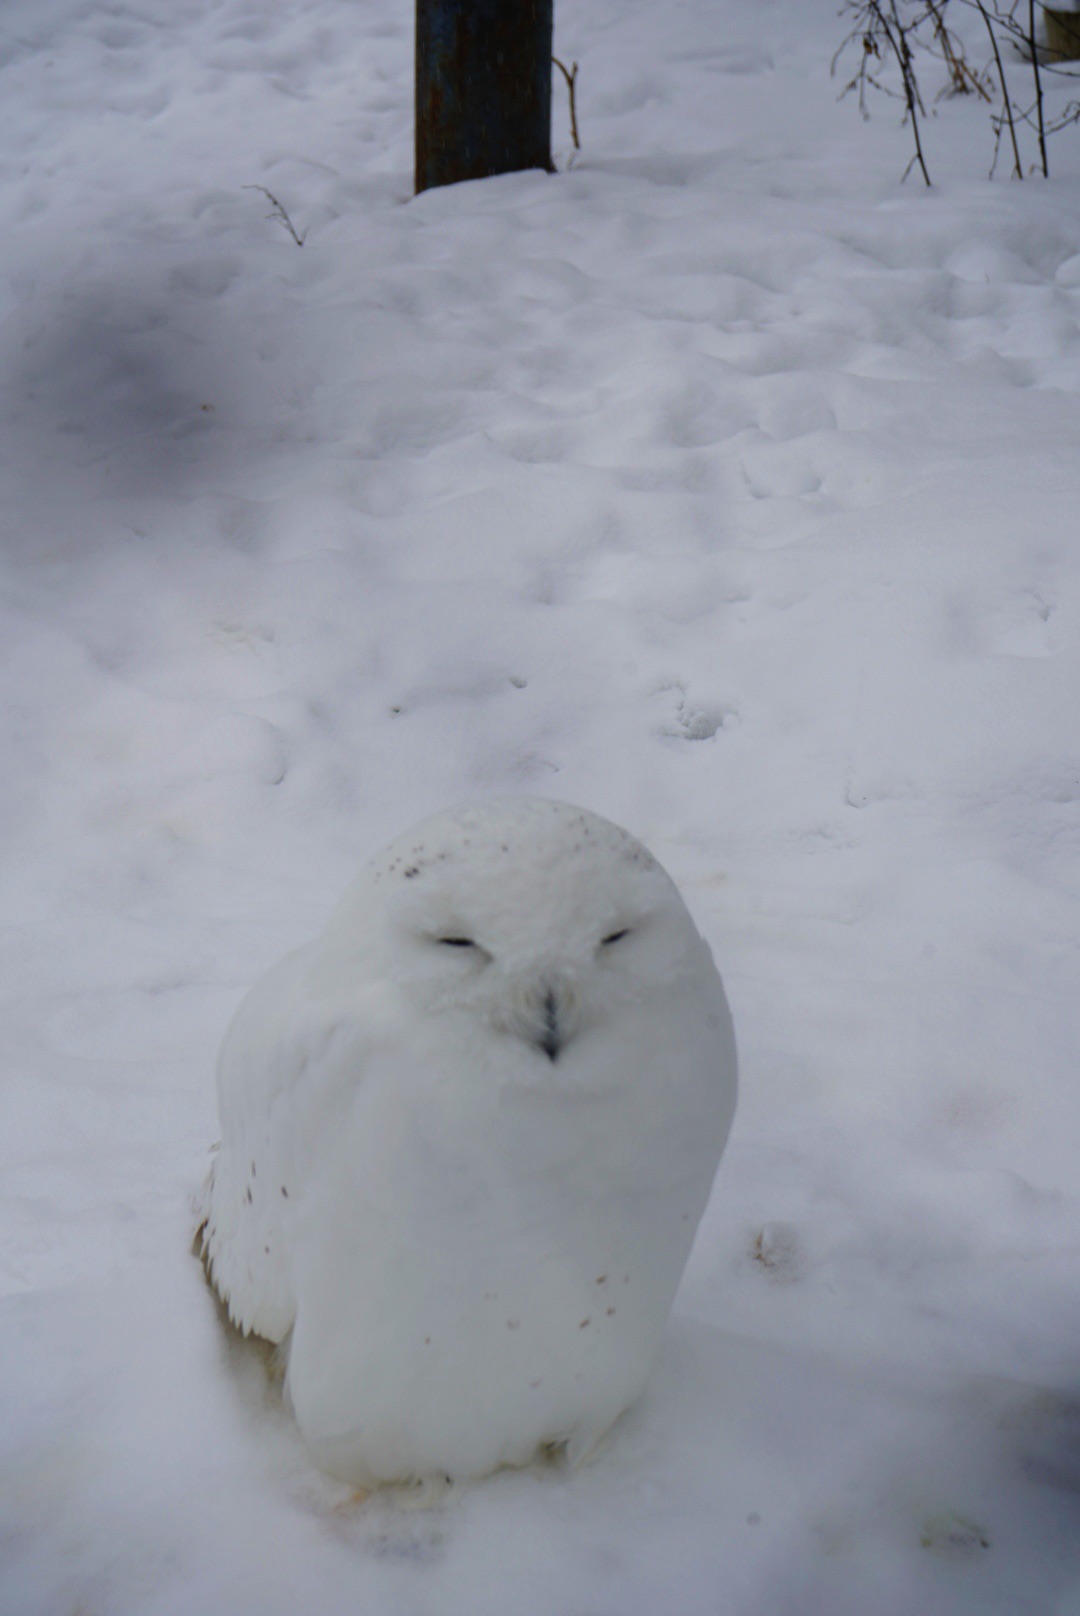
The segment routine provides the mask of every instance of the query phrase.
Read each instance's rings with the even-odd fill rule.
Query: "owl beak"
[[[576,1022],[576,1006],[572,987],[559,977],[546,974],[540,977],[519,978],[507,1000],[497,1013],[496,1024],[542,1052],[552,1064],[556,1063],[573,1035]]]
[[[573,987],[561,974],[546,972],[541,975],[523,974],[505,985],[508,989],[494,1008],[493,1021],[496,1027],[521,1039],[533,1048],[541,1051],[554,1066],[577,1030],[577,1002]]]
[[[544,996],[542,1003],[543,1020],[540,1035],[537,1039],[538,1045],[553,1063],[557,1060],[564,1039],[560,1025],[560,1005],[555,991],[549,987]]]

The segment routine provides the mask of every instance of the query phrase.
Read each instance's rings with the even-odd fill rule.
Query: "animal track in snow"
[[[1051,1389],[1039,1389],[1021,1403],[1005,1411],[999,1422],[1002,1434],[1014,1452],[1016,1460],[1024,1474],[1038,1484],[1057,1489],[1074,1496],[1080,1492],[1080,1400],[1072,1391],[1061,1392]]]
[[[204,299],[215,298],[224,294],[239,272],[239,266],[235,261],[224,258],[209,258],[177,266],[169,277],[170,287],[173,291]]]
[[[943,1510],[925,1518],[920,1525],[920,1544],[923,1549],[938,1556],[952,1561],[973,1559],[992,1546],[990,1536],[981,1526],[951,1510]]]
[[[860,770],[853,770],[845,783],[844,800],[848,806],[861,810],[882,802],[904,801],[917,795],[914,781],[902,772],[885,769],[872,773],[865,773]]]
[[[746,486],[754,500],[813,496],[823,489],[823,481],[805,448],[759,440],[740,445],[739,463]]]
[[[817,390],[796,384],[790,384],[787,378],[781,378],[769,385],[759,411],[759,426],[775,443],[786,442],[814,432],[837,430],[838,422],[834,409]]]
[[[773,56],[764,48],[756,44],[737,44],[686,54],[672,54],[671,61],[691,61],[702,70],[739,76],[770,71],[774,68]]]
[[[1035,587],[998,592],[991,598],[968,597],[960,601],[954,601],[950,609],[950,632],[959,649],[969,653],[1025,659],[1050,657],[1055,654],[1053,627],[1054,603]]]
[[[228,653],[237,653],[248,651],[257,653],[266,645],[275,642],[275,632],[272,627],[256,624],[247,624],[234,619],[220,618],[210,623],[209,634],[213,643]]]
[[[696,383],[679,388],[664,402],[658,422],[660,434],[669,444],[681,449],[705,447],[730,438],[752,426],[752,413],[749,404],[736,397],[723,395],[704,384]]]
[[[735,710],[715,703],[699,704],[688,701],[682,684],[672,684],[660,688],[655,694],[659,696],[675,693],[674,715],[658,729],[661,736],[680,741],[699,741],[713,739],[720,730],[731,730],[740,726],[740,715]]]
[[[497,448],[509,458],[524,464],[553,464],[567,459],[571,452],[572,442],[568,433],[558,425],[528,428],[501,428],[491,431],[487,435]]]
[[[997,640],[996,654],[1020,658],[1038,658],[1054,655],[1049,626],[1055,607],[1034,590],[1029,590],[1003,607],[994,619],[987,620]]]
[[[812,856],[825,852],[846,851],[859,845],[859,839],[849,834],[839,825],[825,822],[809,825],[790,832],[786,839],[791,846],[803,853]]]
[[[756,1229],[747,1242],[747,1256],[777,1284],[792,1284],[799,1278],[803,1263],[802,1249],[796,1226],[787,1222],[773,1222]]]

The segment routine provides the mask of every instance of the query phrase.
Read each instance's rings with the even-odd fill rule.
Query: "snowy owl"
[[[736,1056],[729,1007],[709,950],[668,875],[630,834],[591,813],[554,800],[516,798],[450,810],[398,838],[351,885],[320,937],[278,963],[244,999],[223,1041],[218,1072],[221,1140],[205,1192],[202,1248],[207,1270],[236,1327],[284,1346],[287,1396],[317,1465],[359,1487],[438,1477],[469,1479],[557,1450],[580,1462],[643,1389],[729,1131],[736,1099]]]

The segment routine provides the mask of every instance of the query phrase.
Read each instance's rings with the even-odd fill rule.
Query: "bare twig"
[[[856,24],[833,58],[831,71],[835,73],[838,58],[849,45],[856,43],[860,51],[860,61],[856,72],[841,92],[841,97],[857,89],[860,114],[865,120],[870,116],[866,102],[867,87],[889,95],[896,94],[877,75],[884,60],[883,48],[894,57],[900,70],[906,121],[910,118],[915,146],[915,154],[905,170],[903,179],[917,163],[928,187],[931,183],[922,148],[919,118],[925,111],[912,58],[910,38],[919,24],[929,13],[921,12],[909,26],[903,23],[895,0],[849,0],[844,9],[855,14]]]
[[[307,229],[302,235],[298,234],[285,207],[266,187],[261,185],[250,184],[242,187],[260,192],[272,203],[272,212],[265,217],[282,224],[298,247],[302,247],[306,239]]]
[[[1035,23],[1035,8],[1036,0],[1028,0],[1028,39],[1035,85],[1036,97],[1037,129],[1042,170],[1044,177],[1048,177],[1048,163],[1046,147],[1042,84],[1038,59]]]
[[[948,29],[945,19],[954,0],[845,0],[840,14],[855,21],[833,59],[831,71],[835,75],[840,58],[850,49],[858,51],[859,63],[840,96],[857,91],[860,114],[869,117],[867,92],[871,89],[904,100],[906,122],[910,119],[915,150],[903,177],[917,164],[927,185],[931,184],[923,150],[922,135],[927,112],[915,69],[919,48],[944,62],[950,78],[942,94],[974,91],[988,103],[994,140],[991,178],[996,170],[1006,130],[1013,155],[1013,176],[1024,178],[1025,170],[1021,150],[1021,125],[1030,128],[1037,143],[1038,158],[1028,171],[1048,175],[1048,140],[1063,128],[1080,123],[1080,102],[1074,100],[1054,111],[1044,91],[1062,77],[1080,81],[1080,72],[1048,61],[1040,52],[1036,27],[1039,10],[1050,11],[1048,0],[956,0],[979,14],[990,40],[992,58],[979,73],[969,65],[959,38]],[[1032,66],[1033,90],[1030,102],[1017,100],[1005,75],[1005,40]],[[994,108],[995,71],[1001,90],[1001,108]],[[901,84],[886,69],[895,61]]]
[[[996,137],[994,159],[990,173],[992,178],[996,164],[1002,126],[1008,127],[1014,158],[1013,177],[1023,179],[1023,172],[1016,132],[1012,106],[996,34],[982,0],[971,0],[983,19],[989,35],[1001,87],[1003,106],[1002,112],[994,121]]]
[[[991,98],[979,75],[971,67],[958,40],[946,27],[942,12],[947,0],[925,0],[927,14],[931,18],[935,37],[950,75],[950,84],[942,94],[967,94],[973,91],[982,99],[989,102]]]
[[[915,146],[915,154],[904,173],[904,179],[917,161],[926,185],[930,188],[931,182],[923,154],[918,119],[919,111],[926,113],[921,100],[911,58],[911,52],[906,31],[901,23],[895,0],[888,0],[896,34],[894,39],[887,20],[877,3],[873,0],[874,5],[879,14],[883,31],[900,65],[908,114],[910,118]]]
[[[1080,123],[1080,102],[1073,101],[1069,103],[1058,116],[1046,126],[1046,134],[1053,134],[1072,124]]]
[[[574,149],[580,151],[580,143],[576,115],[576,82],[578,71],[578,62],[573,62],[569,71],[561,60],[553,56],[552,61],[560,70],[564,77],[568,89],[571,136]]]

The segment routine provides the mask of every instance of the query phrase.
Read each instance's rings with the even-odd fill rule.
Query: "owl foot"
[[[333,1506],[332,1513],[337,1516],[347,1515],[360,1508],[372,1497],[372,1489],[366,1488],[358,1488],[347,1497]]]

